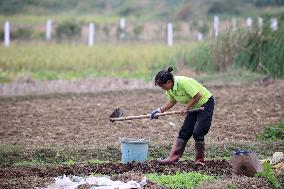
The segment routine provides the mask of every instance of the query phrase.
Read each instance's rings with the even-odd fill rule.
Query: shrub
[[[25,6],[33,3],[33,0],[24,0],[26,1],[20,0],[1,0],[0,3],[0,13],[5,14],[13,14],[22,12]]]
[[[74,21],[67,21],[60,24],[56,27],[55,32],[56,39],[60,41],[65,40],[71,42],[81,37],[81,28],[80,24],[73,20]]]
[[[284,5],[284,1],[282,0],[255,0],[254,2],[255,6],[259,7],[270,6],[279,6]]]
[[[220,1],[215,1],[211,3],[207,12],[209,14],[227,14],[225,13],[234,14],[240,14],[240,3],[234,0],[218,0]]]
[[[176,13],[176,17],[179,21],[180,20],[186,21],[191,18],[192,14],[192,8],[190,4],[184,4],[186,5],[182,5],[181,8],[178,9]]]
[[[284,78],[284,68],[283,64],[284,60],[284,33],[283,28],[278,29],[278,30],[273,32],[267,25],[261,32],[257,30],[251,33],[249,32],[244,33],[242,37],[239,39],[239,43],[237,44],[238,48],[238,52],[234,60],[236,65],[248,68],[254,71],[260,72],[275,77]]]
[[[11,38],[16,39],[24,40],[28,40],[31,39],[34,33],[31,29],[25,28],[18,28],[15,32],[11,33]]]
[[[143,25],[136,25],[133,29],[133,34],[135,39],[139,39],[140,35],[143,33],[144,27]]]
[[[250,32],[246,30],[240,30],[237,32],[228,31],[223,33],[216,38],[199,46],[191,52],[187,60],[189,63],[193,60],[198,63],[200,70],[204,69],[212,63],[218,71],[225,71],[232,65],[239,68],[244,68],[254,72],[269,75],[275,78],[284,78],[284,31],[280,24],[279,30],[273,32],[267,24],[262,30],[255,30]]]
[[[0,41],[3,41],[4,37],[4,32],[2,28],[0,28]]]

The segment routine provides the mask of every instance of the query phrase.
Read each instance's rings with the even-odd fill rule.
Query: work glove
[[[153,119],[158,119],[159,116],[156,114],[161,113],[161,109],[160,108],[156,108],[158,109],[153,110],[150,114],[151,121]]]

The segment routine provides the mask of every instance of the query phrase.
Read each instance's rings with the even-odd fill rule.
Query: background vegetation
[[[250,72],[280,78],[284,78],[284,39],[282,22],[284,18],[284,1],[280,0],[203,0],[199,1],[187,0],[170,1],[166,0],[147,0],[143,1],[123,0],[84,0],[80,1],[72,0],[64,0],[60,1],[52,0],[1,0],[0,5],[0,23],[7,19],[12,21],[11,39],[25,41],[33,41],[39,39],[44,39],[44,30],[34,29],[31,25],[40,29],[48,17],[55,20],[56,24],[53,35],[57,42],[67,41],[69,45],[39,42],[28,44],[17,44],[7,49],[0,47],[0,82],[9,82],[21,77],[43,80],[50,79],[71,79],[98,76],[128,77],[147,80],[151,80],[156,71],[169,65],[182,69],[186,67],[192,70],[209,74],[219,73],[227,75],[233,79],[232,75],[240,78],[259,79],[259,75],[255,75]],[[109,23],[118,23],[118,19],[123,16],[130,20],[137,22],[130,33],[126,33],[129,39],[139,40],[141,34],[146,32],[142,21],[175,21],[175,30],[180,29],[179,21],[188,22],[190,26],[207,35],[205,42],[177,45],[173,48],[167,48],[162,45],[144,44],[137,44],[127,43],[115,45],[98,44],[92,49],[82,46],[82,37],[83,26],[93,20],[96,24],[96,29],[104,32],[106,37],[110,35]],[[253,17],[262,16],[264,20],[264,30],[256,30],[249,32],[245,28],[235,32],[230,31],[224,32],[217,38],[212,38],[209,23],[212,25],[212,18],[215,14],[229,20],[233,16],[245,19],[249,16]],[[275,32],[270,31],[269,22],[272,17],[279,18],[279,29]],[[1,24],[0,32],[1,39],[3,39],[3,29]],[[175,40],[182,40],[182,36],[175,36]],[[166,35],[159,30],[158,36]],[[152,7],[159,7],[156,11],[152,11]],[[201,81],[209,78],[201,76]],[[211,80],[217,75],[210,75]],[[79,44],[76,48],[74,44]]]
[[[146,0],[142,1],[128,0],[83,0],[79,1],[75,0],[62,0],[60,1],[54,0],[0,0],[0,14],[10,15],[13,14],[21,14],[46,15],[57,14],[62,15],[66,14],[70,15],[86,15],[123,16],[129,16],[142,19],[155,19],[170,20],[168,19],[187,20],[199,16],[204,16],[213,14],[234,15],[258,14],[260,12],[274,12],[268,7],[272,7],[275,9],[284,4],[284,0],[237,0],[239,1],[231,0],[201,0],[197,1],[191,0],[177,0],[173,1],[169,0]],[[160,7],[153,12],[152,7]]]
[[[284,78],[284,36],[284,30],[282,26],[276,31],[272,31],[269,27],[265,26],[262,30],[257,29],[250,32],[247,30],[240,30],[236,32],[228,31],[223,33],[216,39],[202,43],[192,50],[187,56],[187,64],[192,67],[200,71],[211,71],[224,72],[232,68],[242,68],[252,70],[250,71],[269,75],[276,78]],[[199,62],[199,64],[194,64],[194,62]]]

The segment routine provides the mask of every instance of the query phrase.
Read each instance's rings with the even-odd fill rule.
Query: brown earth
[[[0,140],[1,144],[7,143],[18,144],[28,147],[41,146],[41,147],[57,145],[67,146],[90,145],[94,146],[119,144],[119,137],[127,137],[150,138],[152,144],[160,143],[161,144],[171,142],[175,137],[183,121],[183,116],[179,115],[165,117],[155,120],[145,119],[110,123],[108,117],[116,107],[120,107],[124,112],[124,116],[146,114],[155,108],[160,106],[166,101],[162,90],[150,89],[136,89],[134,90],[117,90],[104,92],[77,94],[14,97],[8,98],[4,97],[0,99]],[[218,86],[208,87],[214,95],[215,101],[215,109],[212,127],[207,137],[207,142],[246,141],[255,141],[256,135],[264,129],[267,125],[280,122],[284,120],[284,81],[275,81],[265,85],[260,84],[237,86]],[[176,110],[182,109],[181,105],[177,105]]]
[[[0,144],[18,144],[30,148],[60,146],[64,147],[68,146],[75,147],[91,146],[95,147],[119,145],[119,137],[144,138],[149,138],[151,145],[172,143],[184,118],[180,115],[164,117],[157,120],[147,119],[110,123],[108,117],[116,107],[120,107],[124,112],[124,116],[146,114],[155,108],[160,106],[166,101],[162,90],[148,88],[126,88],[123,83],[111,91],[105,90],[88,93],[53,94],[37,96],[5,97],[0,97]],[[224,144],[236,141],[246,143],[252,143],[256,141],[256,134],[260,133],[267,125],[284,121],[284,81],[278,80],[267,83],[255,83],[250,85],[230,86],[207,86],[214,95],[215,101],[215,109],[212,127],[206,139],[208,144]],[[94,172],[94,167],[57,168],[52,169],[46,168],[20,168],[0,169],[1,188],[23,188],[51,182],[50,176],[59,176],[63,173],[75,173],[82,174]],[[255,178],[245,178],[243,186],[240,178],[230,177],[222,182],[236,182],[240,188],[257,188],[269,188],[264,182]],[[212,171],[223,165],[228,167],[217,171],[218,175],[225,173],[231,175],[230,166],[223,162],[217,162],[218,166],[206,167],[206,171]],[[164,169],[155,167],[155,163],[150,162],[142,166],[142,173],[149,171],[153,168]],[[105,170],[110,170],[112,166],[119,166],[118,169],[125,170],[121,174],[134,169],[122,169],[120,164],[111,165],[103,164]],[[188,170],[195,169],[189,162],[184,163],[192,166]],[[179,105],[173,109],[178,110],[183,107]],[[175,171],[181,167],[175,167]]]

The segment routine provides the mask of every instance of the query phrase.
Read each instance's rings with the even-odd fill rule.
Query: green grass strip
[[[213,176],[209,176],[196,172],[182,173],[178,172],[174,175],[156,174],[157,173],[149,174],[148,173],[147,178],[152,181],[160,185],[166,186],[171,188],[172,189],[190,189],[194,188],[204,181],[207,181],[214,180],[214,178]]]

